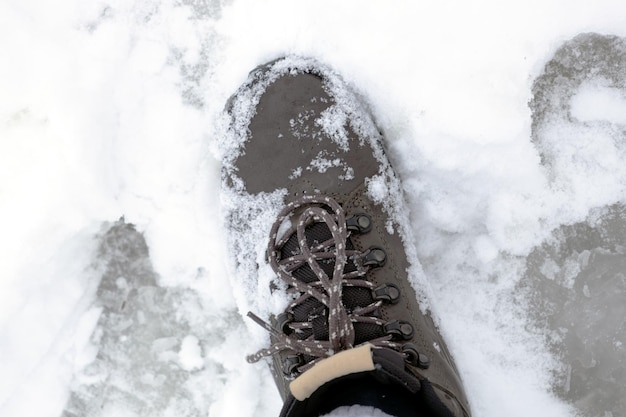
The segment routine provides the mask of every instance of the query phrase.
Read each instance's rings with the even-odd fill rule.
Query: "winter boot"
[[[336,74],[313,60],[288,57],[257,68],[229,101],[230,137],[226,139],[223,175],[227,227],[232,231],[230,247],[237,261],[238,297],[255,312],[248,315],[270,333],[271,345],[248,358],[251,363],[270,356],[272,372],[284,401],[281,416],[318,416],[340,407],[357,404],[374,407],[394,416],[442,416],[469,417],[469,407],[455,364],[431,317],[420,309],[417,290],[421,274],[409,232],[401,187],[385,155],[380,134],[368,113]]]

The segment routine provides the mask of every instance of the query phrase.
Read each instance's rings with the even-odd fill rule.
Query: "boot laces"
[[[344,209],[332,197],[317,195],[304,195],[285,206],[278,216],[271,229],[268,247],[268,261],[274,272],[296,294],[294,300],[286,307],[286,312],[292,312],[300,306],[323,305],[327,311],[328,340],[317,340],[312,331],[312,318],[319,318],[319,313],[309,311],[308,320],[290,322],[281,329],[275,328],[251,312],[247,315],[273,335],[272,346],[247,357],[248,362],[253,363],[264,357],[288,350],[302,355],[309,359],[296,371],[303,372],[315,363],[340,351],[355,348],[355,341],[370,337],[366,342],[376,347],[386,347],[401,351],[402,345],[392,340],[392,336],[382,331],[385,321],[375,315],[383,301],[374,299],[367,305],[350,308],[345,305],[344,288],[355,287],[373,290],[376,285],[365,278],[371,267],[362,263],[366,253],[349,247],[349,234]],[[307,230],[317,223],[325,224],[332,237],[322,242],[307,239]],[[286,258],[281,251],[286,242],[296,234],[298,250]],[[308,265],[315,278],[307,282],[294,276],[295,270]],[[355,330],[355,325],[362,327],[357,324],[368,324],[380,327],[380,331],[364,335]],[[284,221],[297,217],[291,228],[279,238],[279,229]],[[327,273],[329,263],[334,265],[331,274]]]

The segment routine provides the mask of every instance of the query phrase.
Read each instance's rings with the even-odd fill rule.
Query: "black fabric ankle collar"
[[[373,371],[352,374],[331,381],[321,386],[307,399],[303,401],[297,401],[291,394],[287,397],[279,417],[316,417],[329,413],[335,409],[343,406],[360,405],[377,408],[388,414],[398,417],[452,417],[452,413],[440,402],[428,380],[419,380],[414,376],[404,370],[404,361],[398,362],[395,352],[382,349],[374,352],[377,369]]]

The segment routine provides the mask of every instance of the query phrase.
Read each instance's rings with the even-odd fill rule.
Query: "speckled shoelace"
[[[340,351],[355,347],[355,323],[367,323],[382,327],[386,322],[373,314],[384,302],[376,299],[368,305],[351,309],[346,308],[342,299],[345,287],[361,287],[372,291],[375,285],[364,278],[371,266],[363,265],[364,252],[347,248],[349,233],[344,210],[335,200],[327,196],[317,195],[305,195],[290,203],[281,211],[271,229],[268,247],[268,257],[269,263],[279,278],[300,295],[287,307],[286,313],[314,298],[328,309],[328,340],[317,340],[311,335],[303,339],[297,337],[303,330],[312,328],[311,320],[299,322],[292,321],[288,323],[288,330],[275,328],[249,311],[248,316],[272,334],[275,340],[271,346],[247,357],[248,362],[252,363],[281,351],[288,350],[312,358],[303,366],[299,367],[298,371],[302,372],[318,361]],[[321,243],[307,239],[307,232],[314,223],[325,223],[333,237]],[[401,351],[402,345],[391,340],[392,336],[381,331],[374,339],[366,341],[377,347],[387,347]],[[315,275],[316,280],[307,283],[295,277],[293,272],[307,264]],[[281,249],[296,232],[298,249],[291,256],[281,259]],[[296,215],[298,216],[295,226],[279,236],[279,229],[285,221]],[[320,265],[320,262],[328,262],[335,260],[331,278]],[[346,272],[346,265],[349,261],[353,264],[352,271]]]

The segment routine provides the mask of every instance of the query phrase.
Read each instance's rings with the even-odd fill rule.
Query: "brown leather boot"
[[[271,346],[249,357],[251,363],[270,356],[272,371],[284,401],[282,416],[317,416],[344,405],[360,404],[374,406],[392,415],[469,417],[469,407],[456,367],[431,317],[422,310],[417,300],[425,297],[416,291],[420,269],[407,225],[408,217],[400,185],[385,155],[381,136],[368,113],[335,73],[312,60],[289,56],[256,69],[229,102],[230,129],[223,171],[227,225],[232,232],[230,247],[237,260],[236,273],[245,288],[240,296],[252,298],[284,294],[283,312],[258,311],[250,317],[270,332]],[[260,230],[270,239],[263,250],[254,241]],[[274,282],[264,282],[268,262]]]

